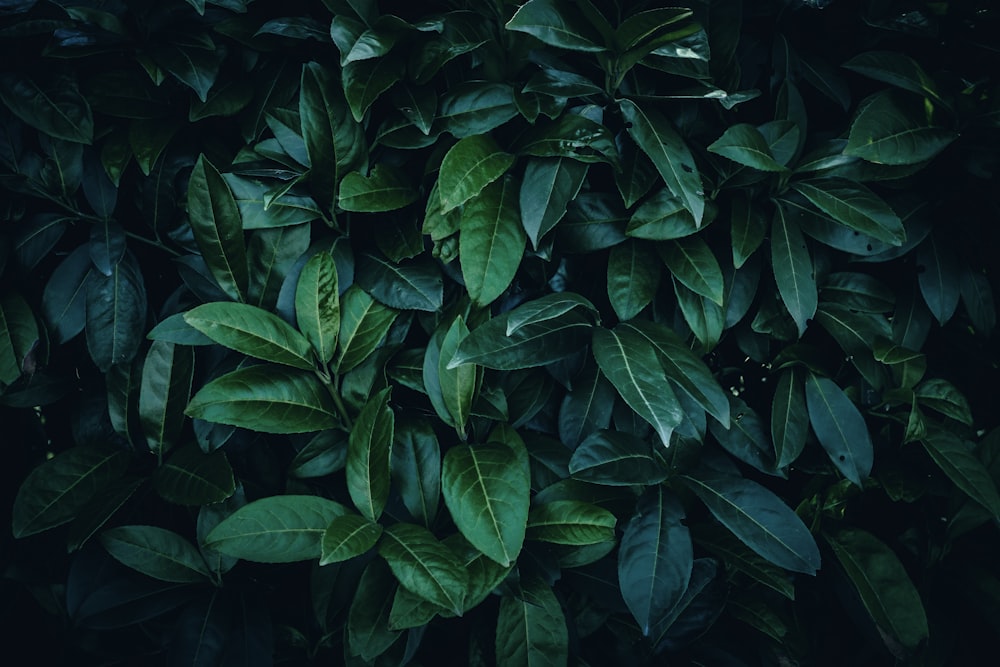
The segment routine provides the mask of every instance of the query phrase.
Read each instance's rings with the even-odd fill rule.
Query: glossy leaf
[[[539,579],[532,579],[520,585],[519,596],[508,594],[501,598],[496,630],[496,665],[504,667],[513,667],[517,665],[528,665],[532,667],[556,667],[567,664],[568,654],[568,632],[562,607],[550,587]]]
[[[304,336],[271,312],[247,304],[222,302],[204,304],[185,313],[184,318],[187,323],[217,343],[252,357],[310,371],[314,366],[312,350],[309,342]]]
[[[232,425],[268,433],[293,433],[317,431],[332,427],[337,421],[336,411],[328,391],[313,374],[301,370],[266,364],[246,367],[218,378],[201,388],[191,400],[185,412],[189,416],[216,423]]]
[[[582,441],[573,453],[568,466],[568,471],[574,478],[597,484],[612,486],[650,485],[659,483],[667,478],[668,473],[654,457],[652,447],[646,442],[628,433],[605,430],[598,430]]]
[[[793,187],[818,208],[835,220],[863,234],[880,240],[895,246],[901,245],[906,239],[906,234],[900,219],[888,205],[863,185],[840,179],[826,179],[811,181],[800,181]]]
[[[449,149],[442,160],[437,187],[441,202],[441,212],[445,213],[464,204],[477,195],[489,184],[501,177],[514,162],[514,157],[503,151],[489,135],[474,135],[462,139]]]
[[[427,529],[411,524],[397,523],[387,529],[379,546],[379,554],[385,559],[400,585],[430,602],[458,614],[462,612],[468,577],[457,557],[442,543],[437,540]]]
[[[259,499],[240,508],[217,525],[206,537],[205,546],[244,560],[266,563],[286,563],[320,558],[322,537],[333,520],[348,512],[340,503],[316,496],[294,495],[278,495]]]
[[[304,265],[298,279],[295,294],[295,315],[298,328],[309,342],[316,357],[323,364],[329,363],[336,349],[340,326],[340,311],[338,273],[332,256],[325,252],[318,252]]]
[[[904,165],[915,164],[932,158],[943,150],[954,140],[956,135],[949,130],[932,126],[919,116],[918,108],[891,91],[882,91],[862,102],[852,124],[848,143],[844,150],[845,154],[878,164],[893,165]]]
[[[390,457],[392,485],[400,494],[403,504],[414,518],[430,527],[437,514],[441,489],[441,460],[440,445],[433,429],[427,420],[401,420],[396,421]]]
[[[470,296],[476,304],[485,305],[491,303],[510,285],[521,261],[525,245],[525,235],[518,216],[517,203],[517,183],[510,178],[487,185],[474,199],[466,204],[461,216],[459,242],[459,254],[464,281]]]
[[[743,123],[729,126],[721,137],[708,146],[708,150],[725,157],[742,165],[766,172],[778,172],[787,171],[785,167],[775,160],[767,141],[758,129],[748,124]]]
[[[191,347],[155,340],[147,354],[143,365],[142,380],[139,399],[139,413],[146,441],[152,451],[160,452],[171,448],[178,442],[184,422],[184,410],[190,397],[194,371],[194,354]]]
[[[390,482],[390,452],[394,429],[394,414],[388,404],[391,388],[386,388],[371,398],[365,405],[356,419],[349,438],[346,466],[347,487],[352,500],[362,515],[375,522],[382,513],[388,498]]]
[[[795,322],[800,336],[805,332],[809,320],[814,316],[818,303],[818,294],[812,261],[805,240],[799,227],[779,205],[772,222],[771,231],[771,254],[772,266],[779,293],[785,306]]]
[[[566,213],[569,202],[574,199],[581,189],[588,170],[587,165],[572,159],[563,157],[529,159],[526,164],[519,194],[519,204],[522,225],[534,248],[538,249],[541,239],[556,226]]]
[[[507,566],[516,560],[524,540],[529,508],[530,475],[526,456],[522,459],[513,448],[504,444],[494,443],[482,445],[461,445],[450,448],[444,457],[441,483],[444,499],[452,518],[462,535],[474,546],[495,562]]]
[[[143,574],[163,581],[181,583],[197,583],[206,581],[210,576],[206,563],[195,546],[176,533],[156,526],[137,525],[115,527],[101,533],[101,543],[111,556],[123,564]]]
[[[359,212],[382,212],[396,210],[417,200],[417,192],[401,173],[387,166],[375,165],[367,177],[358,171],[345,174],[341,182],[338,197],[338,204],[343,210]]]
[[[202,154],[195,164],[188,186],[188,210],[192,231],[207,265],[219,286],[228,296],[237,301],[245,301],[249,282],[245,243],[239,211],[232,193],[218,171]]]
[[[659,286],[661,274],[661,262],[650,245],[641,241],[629,240],[612,248],[609,255],[607,284],[608,296],[619,319],[623,321],[631,319],[640,313],[653,299]]]
[[[533,507],[529,513],[526,535],[526,539],[556,544],[580,546],[615,540],[616,517],[607,510],[585,502],[566,500],[546,503]]]
[[[662,255],[667,267],[678,281],[693,292],[709,299],[721,307],[723,303],[724,285],[722,272],[717,260],[709,247],[700,237],[693,236],[668,242],[663,246]]]
[[[848,479],[859,487],[869,475],[873,464],[874,452],[868,429],[860,412],[839,386],[831,380],[810,374],[805,381],[806,402],[810,421],[814,432],[835,466]]]
[[[382,344],[389,329],[399,312],[376,301],[358,286],[352,285],[340,297],[340,329],[338,337],[338,351],[335,364],[341,373],[347,372],[361,364]]]
[[[356,283],[382,303],[393,308],[404,310],[437,311],[443,303],[443,283],[441,273],[435,264],[424,258],[394,262],[378,255],[366,254],[359,257],[356,272]]]
[[[382,534],[382,527],[363,517],[350,513],[346,513],[334,518],[324,532],[321,539],[321,554],[319,564],[324,565],[346,561],[368,552],[378,541]]]
[[[577,15],[572,13],[563,11],[554,0],[531,0],[522,5],[506,25],[506,29],[530,34],[546,44],[574,51],[597,52],[605,50],[600,34]]]

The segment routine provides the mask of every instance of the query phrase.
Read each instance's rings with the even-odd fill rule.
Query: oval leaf
[[[245,301],[249,282],[249,274],[241,216],[232,193],[219,171],[201,154],[194,166],[188,185],[188,211],[190,223],[194,236],[203,257],[218,285],[227,295],[237,301]]]
[[[159,527],[144,525],[119,526],[101,533],[101,543],[111,556],[123,564],[143,574],[163,581],[181,583],[199,583],[211,578],[205,561],[196,547],[178,534]]]
[[[331,255],[321,251],[308,260],[302,269],[296,286],[295,299],[295,313],[297,326],[308,341],[320,362],[326,365],[332,359],[336,347],[340,326],[340,310],[337,268]]]
[[[468,576],[460,561],[450,549],[436,539],[432,533],[425,528],[411,524],[397,523],[386,529],[378,552],[386,561],[402,587],[436,605],[452,611],[457,615],[463,612],[463,602],[468,584]]]
[[[393,439],[394,415],[388,404],[391,387],[387,387],[371,398],[362,409],[352,428],[349,438],[346,465],[347,487],[352,500],[362,515],[372,521],[377,521],[388,499],[390,483],[390,449]]]
[[[314,366],[312,349],[307,339],[283,320],[268,311],[246,304],[225,302],[203,304],[189,311],[184,316],[187,323],[217,343],[252,357],[310,371]]]
[[[829,379],[810,374],[806,379],[805,394],[810,423],[818,439],[835,466],[848,479],[860,487],[869,475],[873,464],[874,452],[868,429],[863,417],[854,404],[837,384]]]
[[[321,555],[319,565],[325,565],[345,561],[363,554],[370,550],[376,543],[382,534],[382,527],[363,517],[350,513],[346,513],[333,519],[323,534],[321,541]]]

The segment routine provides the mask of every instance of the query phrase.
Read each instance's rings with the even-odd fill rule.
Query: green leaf
[[[283,320],[272,313],[257,307],[241,303],[217,302],[200,305],[184,314],[187,323],[217,343],[252,357],[309,371],[314,368],[312,349],[308,340]]]
[[[699,526],[693,537],[695,542],[726,563],[727,567],[733,567],[758,582],[778,592],[790,600],[795,600],[795,590],[792,577],[788,572],[776,566],[749,549],[726,529],[720,526]]]
[[[541,157],[566,157],[587,163],[606,162],[617,169],[620,163],[618,150],[611,132],[603,125],[583,115],[566,112],[553,121],[545,123],[536,123],[517,138],[513,149],[517,154]]]
[[[457,615],[463,612],[463,602],[468,584],[468,576],[459,560],[451,550],[438,540],[425,528],[412,524],[398,523],[387,528],[379,547],[379,553],[386,561],[403,588],[440,607],[451,610]]]
[[[334,426],[338,421],[332,399],[326,389],[314,374],[301,370],[265,364],[243,368],[217,378],[200,389],[192,399],[185,412],[189,416],[216,423],[231,425],[267,433],[297,433],[323,430]]]
[[[418,198],[418,193],[401,172],[387,165],[375,164],[367,178],[360,172],[351,172],[343,176],[338,197],[338,205],[346,211],[363,212],[384,212],[402,208],[414,202]]]
[[[628,433],[605,430],[597,430],[582,441],[573,453],[568,465],[568,472],[576,479],[608,486],[655,485],[667,479],[668,473],[657,460],[649,443]]]
[[[357,285],[351,285],[341,296],[341,315],[336,364],[339,373],[343,374],[355,368],[367,359],[382,343],[399,312],[376,301]]]
[[[153,49],[152,56],[157,64],[193,91],[201,102],[206,102],[209,91],[214,85],[226,52],[218,48],[202,48],[200,44],[194,48],[187,48],[179,44],[172,43]],[[211,38],[204,37],[211,45]]]
[[[350,513],[346,513],[334,518],[322,535],[320,566],[349,560],[368,552],[378,541],[382,534],[383,530],[381,526],[363,517]]]
[[[321,542],[327,527],[337,518],[349,512],[344,506],[334,501],[316,496],[294,495],[277,495],[259,499],[239,508],[216,526],[205,538],[205,545],[224,554],[245,560],[264,563],[283,563],[319,559],[322,551]]]
[[[736,396],[730,396],[731,410],[734,416],[729,428],[724,428],[719,424],[714,422],[709,425],[709,431],[723,449],[736,458],[764,473],[782,476],[781,472],[776,470],[773,447],[760,416],[740,398]]]
[[[392,262],[379,255],[365,253],[359,257],[356,272],[356,283],[375,298],[386,305],[401,310],[437,311],[443,303],[443,280],[437,265],[425,256],[398,262]]]
[[[950,130],[929,125],[922,116],[922,106],[911,103],[892,91],[882,91],[862,102],[852,124],[848,141],[843,154],[860,158],[872,163],[890,165],[903,165],[916,164],[932,158],[942,151],[956,138],[956,134]]]
[[[556,157],[554,158],[535,158],[527,160],[519,194],[519,202],[522,226],[532,243],[532,247],[537,250],[541,239],[556,226],[566,213],[568,204],[580,191],[588,170],[588,165],[569,158]]]
[[[795,322],[800,336],[804,333],[808,322],[815,314],[818,303],[818,294],[812,261],[803,235],[797,223],[778,205],[776,210],[771,229],[771,259],[775,279],[782,301]]]
[[[621,112],[627,124],[627,132],[651,160],[671,192],[683,202],[685,209],[691,213],[697,226],[701,225],[705,209],[704,192],[701,180],[693,156],[681,137],[675,131],[668,120],[653,109],[643,109],[630,100],[622,100],[620,104]]]
[[[188,186],[188,209],[190,224],[196,241],[203,257],[218,285],[228,296],[238,301],[245,301],[249,282],[245,243],[240,214],[231,191],[217,170],[204,156],[200,155],[193,169]]]
[[[798,516],[777,496],[756,482],[703,467],[693,473],[682,477],[688,487],[708,508],[715,518],[752,550],[769,561],[788,570],[813,575],[820,569],[820,552],[811,534]]]
[[[438,370],[438,377],[444,403],[461,437],[464,437],[466,421],[468,421],[481,377],[475,364],[468,363],[449,368],[448,363],[454,356],[461,342],[469,335],[469,329],[460,315],[455,320],[442,340]]]
[[[93,140],[95,130],[92,112],[87,100],[80,92],[73,78],[54,77],[49,80],[35,80],[23,72],[13,71],[0,74],[0,100],[22,121],[49,136],[89,145]]]
[[[218,449],[206,455],[199,447],[192,444],[177,449],[156,471],[153,477],[153,485],[159,495],[166,500],[173,503],[190,506],[203,506],[221,502],[232,496],[236,489],[236,484],[233,470],[224,452]]]
[[[348,653],[370,663],[390,648],[397,639],[400,633],[390,628],[390,617],[392,602],[396,589],[395,580],[384,561],[377,559],[370,562],[361,575],[348,612],[346,634]]]
[[[30,307],[19,294],[12,292],[0,296],[0,384],[10,384],[19,379],[24,371],[30,372],[35,348],[39,341],[38,326]]]
[[[348,434],[342,431],[331,429],[317,433],[298,451],[288,467],[288,475],[295,478],[308,479],[328,476],[346,467],[346,461]]]
[[[771,408],[771,420],[770,424],[777,468],[783,468],[793,463],[804,450],[808,433],[809,422],[805,394],[804,382],[799,369],[793,367],[783,371],[777,382]]]
[[[338,183],[341,175],[338,169],[342,159],[337,150],[338,146],[337,138],[345,119],[347,105],[340,92],[340,83],[331,72],[315,61],[303,65],[301,76],[301,89],[298,105],[302,134],[310,164],[309,178],[311,190],[320,206],[326,211],[332,211]]]
[[[123,474],[128,466],[130,455],[124,450],[101,446],[78,446],[56,455],[31,471],[20,486],[14,501],[12,515],[12,530],[15,538],[26,537],[66,523],[75,518],[80,509],[106,485]]]
[[[879,629],[897,640],[906,648],[914,649],[929,636],[927,620],[920,596],[895,553],[885,544],[869,533],[858,528],[845,528],[832,535],[824,535],[835,555],[860,596],[862,602]]]
[[[841,66],[868,77],[932,99],[947,107],[947,105],[937,92],[935,83],[917,62],[904,54],[885,51],[872,51],[855,55]]]
[[[661,263],[650,243],[631,239],[612,248],[609,254],[607,276],[607,292],[613,309],[620,320],[625,321],[637,316],[645,307],[651,303],[658,289],[661,276]]]
[[[691,236],[686,238],[670,241],[662,246],[662,257],[668,268],[676,279],[693,292],[709,299],[721,307],[723,305],[724,283],[722,272],[717,260],[706,242],[700,236]]]
[[[679,602],[689,583],[693,562],[693,549],[688,529],[682,522],[685,518],[685,512],[679,501],[662,487],[658,486],[650,489],[640,497],[634,514],[625,527],[618,553],[618,578],[622,596],[644,635],[649,636],[652,630]]]
[[[731,238],[734,268],[739,270],[760,246],[767,232],[767,222],[765,214],[760,207],[754,205],[747,196],[738,196],[733,199],[731,214]]]
[[[595,361],[588,360],[581,373],[574,378],[573,385],[563,399],[559,410],[558,427],[559,439],[567,446],[576,451],[582,442],[597,430],[609,428],[615,396],[615,389],[600,372]]]
[[[486,186],[500,178],[514,163],[514,156],[504,152],[489,135],[475,135],[461,139],[449,149],[442,160],[437,184],[441,205],[441,214],[446,213],[464,204],[481,193]]]
[[[441,477],[441,463],[440,444],[428,420],[401,419],[396,422],[390,456],[392,485],[399,493],[404,505],[413,518],[430,528],[436,516],[440,499]]]
[[[921,270],[918,275],[918,282],[924,301],[934,316],[942,326],[953,316],[957,308],[961,293],[961,261],[952,247],[934,235],[930,235],[918,248],[916,258]]]
[[[935,463],[958,488],[980,505],[985,508],[995,517],[1000,516],[1000,495],[997,491],[997,487],[988,470],[961,439],[952,433],[941,429],[934,429],[920,441]]]
[[[614,514],[605,509],[590,503],[572,500],[557,500],[533,506],[529,513],[526,534],[526,539],[554,544],[582,546],[615,540],[615,526],[617,521]]]
[[[123,564],[143,574],[163,581],[181,583],[199,583],[211,578],[205,562],[197,548],[187,540],[172,531],[154,526],[142,525],[119,526],[101,533],[101,543],[110,555]]]
[[[599,319],[599,314],[595,306],[587,299],[573,292],[558,292],[543,296],[528,302],[507,313],[506,318],[506,335],[510,336],[527,324],[536,324],[555,319],[578,308],[588,311],[595,319]]]
[[[388,403],[392,387],[387,387],[372,397],[361,410],[350,433],[346,465],[347,487],[352,500],[363,516],[375,522],[382,513],[388,498],[390,483],[390,449],[393,441],[394,415]]]
[[[740,123],[727,128],[721,137],[707,147],[708,150],[738,163],[761,171],[772,172],[784,172],[788,169],[775,160],[767,141],[758,129],[751,125],[744,123]]]
[[[172,448],[179,440],[184,423],[184,410],[190,397],[194,371],[194,352],[192,347],[156,340],[151,346],[143,364],[142,379],[139,400],[139,414],[146,441],[151,451],[162,452]]]
[[[819,442],[826,451],[834,465],[848,479],[859,487],[870,474],[874,456],[873,447],[867,426],[862,415],[840,387],[830,379],[819,377],[810,373],[805,382],[806,401],[810,422]]]
[[[655,429],[664,447],[670,446],[671,434],[684,418],[682,409],[674,393],[665,382],[665,374],[653,345],[633,329],[621,326],[612,331],[599,327],[593,328],[592,351],[601,371],[611,382],[628,405]]]
[[[574,12],[559,6],[555,0],[531,0],[521,6],[505,26],[506,29],[526,33],[549,45],[569,50],[585,52],[598,52],[606,50],[600,33]]]
[[[525,235],[519,219],[517,204],[517,183],[509,178],[489,185],[465,205],[460,222],[459,253],[463,278],[470,296],[478,305],[488,305],[503,293],[511,283],[520,264],[525,249]]]
[[[344,65],[342,72],[344,93],[355,121],[359,123],[364,119],[366,111],[382,94],[402,78],[404,64],[397,56],[391,55],[382,58],[350,62]]]
[[[438,118],[443,127],[454,136],[461,138],[470,138],[476,135],[483,135],[500,126],[516,116],[518,111],[514,101],[514,91],[510,84],[480,81],[469,81],[451,87],[440,99]]]
[[[918,385],[914,390],[915,397],[919,403],[959,422],[973,427],[974,422],[970,407],[967,399],[957,388],[948,381],[938,378],[931,378]]]
[[[452,446],[445,455],[442,471],[442,490],[446,505],[458,529],[469,542],[495,562],[507,566],[515,561],[523,544],[529,509],[530,473],[526,456],[522,457],[510,446],[497,443],[470,446],[464,445]]]
[[[137,262],[130,257],[115,265],[110,275],[105,276],[99,272],[92,273],[87,283],[86,302],[86,333],[88,350],[97,367],[105,372],[114,364],[128,363],[135,357],[142,342],[147,312],[147,295],[143,278],[138,269]]]
[[[340,326],[340,307],[337,269],[331,253],[321,251],[312,256],[303,267],[296,284],[295,299],[295,315],[298,328],[309,342],[318,360],[323,364],[329,363],[336,349]]]
[[[864,186],[844,179],[821,179],[809,181],[799,181],[793,187],[814,205],[833,219],[860,233],[896,246],[901,246],[907,238],[902,222],[892,209],[880,198]]]
[[[568,632],[565,618],[561,605],[549,586],[536,577],[522,582],[517,595],[507,594],[501,598],[495,637],[496,664],[500,667],[561,667],[568,663]]]

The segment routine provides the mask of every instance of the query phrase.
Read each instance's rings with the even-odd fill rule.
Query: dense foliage
[[[612,0],[379,2],[369,0],[0,0],[0,412],[7,532],[0,560],[6,649],[33,651],[36,664],[268,665],[272,664],[975,665],[1000,627],[1000,445],[994,261],[1000,208],[1000,12],[987,0],[694,0],[685,8]]]

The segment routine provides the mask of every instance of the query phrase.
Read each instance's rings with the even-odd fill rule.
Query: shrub
[[[988,2],[697,0],[687,8],[598,0],[376,3],[371,0],[0,1],[0,206],[0,388],[12,537],[4,538],[4,592],[13,640],[51,660],[152,661],[197,665],[344,664],[972,664],[1000,625],[996,519],[1000,514],[995,309],[1000,107],[995,9]]]

